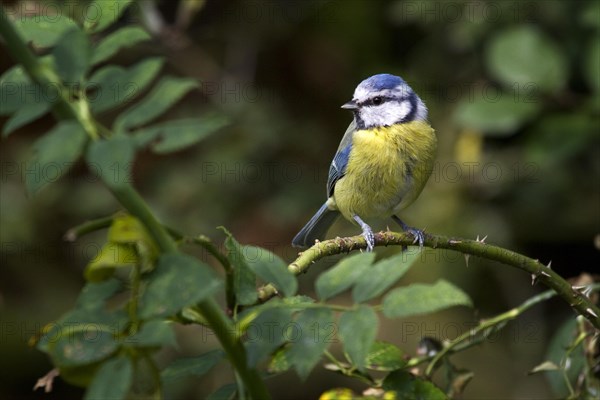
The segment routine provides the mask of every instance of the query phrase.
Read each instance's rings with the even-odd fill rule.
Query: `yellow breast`
[[[389,217],[410,204],[418,197],[431,173],[435,156],[437,141],[433,130],[430,125],[422,121],[413,122],[355,132],[352,141],[352,149],[348,163],[345,176],[337,182],[334,191],[332,204],[348,219],[352,220],[353,214],[364,218],[378,218]]]

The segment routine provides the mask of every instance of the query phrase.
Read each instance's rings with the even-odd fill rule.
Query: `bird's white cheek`
[[[411,106],[409,101],[396,102],[390,101],[392,102],[386,102],[378,106],[372,106],[362,107],[360,114],[361,118],[367,127],[373,127],[378,126],[391,125],[405,118],[411,112]]]

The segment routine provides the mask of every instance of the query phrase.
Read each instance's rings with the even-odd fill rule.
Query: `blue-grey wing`
[[[327,184],[327,192],[329,197],[333,195],[334,188],[338,180],[342,178],[345,174],[351,150],[352,146],[352,140],[353,134],[356,130],[356,122],[353,120],[346,131],[342,139],[332,162],[330,166]]]

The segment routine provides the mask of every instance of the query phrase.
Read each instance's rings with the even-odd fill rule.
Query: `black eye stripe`
[[[360,106],[373,106],[380,105],[386,102],[391,101],[402,102],[408,99],[404,98],[397,98],[389,96],[376,96],[372,98],[370,98],[362,102],[356,103]],[[374,101],[375,99],[380,99],[380,100],[379,104]]]

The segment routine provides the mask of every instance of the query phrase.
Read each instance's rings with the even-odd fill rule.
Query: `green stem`
[[[38,61],[36,57],[27,46],[24,40],[19,33],[13,26],[5,12],[4,7],[0,7],[0,34],[4,39],[4,43],[7,48],[10,55],[21,64],[24,69],[41,90],[48,94],[44,97],[57,99],[52,106],[53,112],[57,120],[74,119],[78,121],[92,139],[97,139],[98,135],[95,126],[91,123],[90,119],[83,116],[73,104],[68,99],[68,93],[66,89],[62,84],[56,84],[62,82],[52,68],[49,68]]]
[[[455,349],[460,344],[464,342],[468,342],[473,340],[481,334],[484,338],[494,329],[514,319],[533,306],[539,303],[549,299],[555,296],[556,292],[549,290],[529,299],[519,306],[498,315],[494,317],[481,322],[478,326],[464,333],[452,341],[436,354],[426,368],[424,373],[427,378],[430,378],[438,362]],[[485,331],[491,331],[486,335]]]
[[[244,383],[245,388],[253,399],[268,399],[269,395],[263,381],[257,371],[247,366],[245,350],[241,342],[233,336],[234,332],[231,322],[212,298],[198,304],[199,311],[209,323],[230,361]],[[177,246],[165,228],[155,217],[149,209],[141,196],[129,185],[125,185],[113,190],[114,195],[124,207],[144,225],[158,245],[162,253],[171,253],[177,251]]]
[[[225,272],[225,281],[226,301],[227,307],[230,312],[233,312],[236,302],[234,287],[234,278],[233,269],[230,262],[224,254],[220,252],[218,248],[214,244],[211,239],[204,235],[193,237],[183,239],[186,241],[200,246],[209,252],[212,256],[216,258],[222,266]]]
[[[20,63],[33,81],[43,88],[47,87],[56,88],[58,93],[57,100],[53,107],[56,119],[76,119],[93,139],[99,139],[93,119],[88,115],[84,118],[73,104],[68,101],[65,95],[66,91],[59,78],[53,70],[41,65],[37,59],[31,52],[6,15],[4,9],[0,6],[0,33],[5,40],[8,50],[12,57]],[[239,374],[249,394],[255,399],[268,399],[269,395],[263,381],[256,370],[248,368],[246,364],[246,355],[242,344],[234,338],[230,320],[226,316],[214,300],[210,299],[201,303],[197,306],[211,326],[232,364]],[[162,253],[171,253],[177,251],[177,246],[166,230],[153,215],[144,201],[131,185],[126,184],[117,188],[110,188],[117,199],[130,213],[142,222],[159,247]]]
[[[368,374],[349,368],[342,362],[338,360],[327,350],[325,350],[324,354],[326,358],[334,364],[339,370],[343,375],[356,378],[369,386],[378,386],[378,382],[372,377]]]
[[[452,341],[442,350],[448,355],[454,354],[472,347],[484,341],[492,332],[485,332],[485,330],[494,328],[496,332],[504,327],[501,325],[507,322],[513,318],[503,319],[503,317],[512,317],[513,309],[483,321],[476,327],[465,334],[458,337]],[[541,302],[549,299],[557,295],[555,291],[550,290],[539,294],[527,300],[517,308],[519,315],[529,308]],[[438,354],[411,358],[408,361],[405,368],[411,368],[432,360],[437,357],[439,359],[443,356]],[[592,290],[600,290],[600,283],[596,283],[590,286]],[[478,336],[475,333],[485,333]]]
[[[131,332],[136,333],[139,328],[139,321],[137,313],[139,300],[141,280],[141,268],[139,264],[136,264],[132,270],[131,287],[131,292],[129,306],[129,316],[131,323]]]
[[[199,304],[199,308],[202,314],[210,324],[234,368],[244,384],[244,387],[250,395],[252,399],[258,400],[269,399],[270,397],[262,379],[257,370],[248,368],[246,354],[241,341],[237,340],[233,336],[234,329],[230,320],[225,317],[222,311],[212,299]]]
[[[86,234],[110,227],[114,218],[113,216],[109,216],[89,221],[69,229],[64,236],[65,241],[74,242],[80,237]]]
[[[135,189],[130,184],[125,184],[118,187],[110,188],[114,195],[122,206],[126,208],[128,212],[142,222],[159,247],[162,253],[172,253],[177,251],[177,247],[175,242],[166,230],[152,213],[143,199]]]
[[[574,389],[571,383],[568,375],[569,365],[569,360],[572,359],[571,355],[581,344],[582,346],[581,352],[583,353],[584,360],[585,358],[585,350],[583,346],[584,341],[592,334],[583,329],[584,330],[578,329],[578,335],[570,345],[561,360],[560,367],[566,385],[570,393],[569,399],[573,399],[578,398],[577,394]],[[584,371],[588,368],[585,365],[583,369]]]
[[[530,274],[534,282],[538,281],[554,291],[560,297],[572,307],[576,313],[583,316],[592,323],[595,328],[600,329],[600,309],[589,298],[580,291],[574,288],[564,279],[549,267],[535,260],[515,252],[496,246],[487,244],[480,240],[455,239],[439,235],[426,234],[424,246],[436,249],[448,249],[502,263],[522,270]],[[354,250],[366,249],[366,244],[363,236],[356,236],[345,238],[338,238],[318,243],[300,254],[296,260],[288,266],[288,270],[297,275],[306,271],[316,261],[327,256],[347,253]],[[413,245],[413,238],[411,234],[390,232],[375,233],[375,246],[384,246],[393,245],[408,246]],[[265,285],[259,289],[259,301],[263,302],[275,296],[277,292],[273,285]]]

